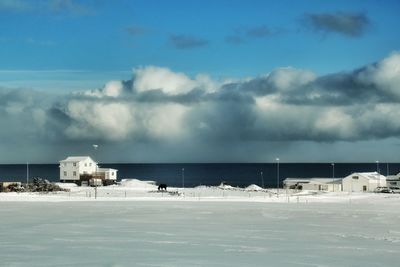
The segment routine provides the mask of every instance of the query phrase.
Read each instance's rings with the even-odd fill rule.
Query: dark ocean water
[[[264,186],[276,186],[277,182],[277,163],[248,163],[244,164],[240,163],[220,163],[204,164],[100,164],[101,167],[106,167],[118,169],[118,179],[127,178],[135,178],[145,180],[151,180],[161,183],[165,183],[171,186],[182,186],[182,168],[184,168],[184,176],[185,186],[210,185],[217,185],[224,181],[234,186],[246,186],[254,183],[262,186],[262,176],[264,181]],[[279,163],[279,170],[280,173],[279,178],[280,182],[287,177],[302,177],[306,178],[315,177],[332,177],[332,168],[331,163]],[[377,171],[377,163],[335,163],[335,177],[344,177],[353,172],[362,172]],[[58,181],[59,177],[59,164],[29,164],[29,176],[46,178],[51,181]],[[26,165],[22,164],[17,164],[13,165],[0,165],[0,181],[26,181]],[[383,175],[390,174],[397,174],[400,170],[400,163],[379,163],[379,170]]]

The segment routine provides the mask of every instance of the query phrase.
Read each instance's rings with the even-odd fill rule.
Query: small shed
[[[386,177],[376,172],[356,172],[358,173],[353,173],[345,177],[342,182],[343,191],[350,192],[373,192],[379,187],[385,187],[387,183],[386,182]]]

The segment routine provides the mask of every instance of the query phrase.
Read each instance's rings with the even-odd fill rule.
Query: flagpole
[[[28,187],[29,181],[29,164],[27,161],[27,163],[26,172],[27,170],[26,175],[26,183]]]

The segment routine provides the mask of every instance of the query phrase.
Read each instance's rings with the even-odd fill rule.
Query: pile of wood
[[[52,183],[45,179],[40,178],[36,177],[38,178],[33,178],[33,182],[31,183],[22,185],[22,183],[20,182],[1,182],[0,185],[0,192],[49,192],[66,191],[70,191],[66,189],[64,189],[53,183]]]
[[[23,188],[20,182],[1,182],[0,185],[0,192],[24,192],[25,190],[24,186]]]
[[[64,191],[68,191],[69,190],[64,189],[57,185],[48,181],[48,180],[36,177],[37,178],[33,178],[33,183],[27,185],[26,191],[31,192],[51,192]]]

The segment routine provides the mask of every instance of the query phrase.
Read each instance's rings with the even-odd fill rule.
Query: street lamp
[[[184,172],[184,168],[182,168],[182,187],[184,190],[185,186],[185,181]]]
[[[279,197],[279,163],[280,159],[278,158],[276,158],[277,164],[277,197]]]
[[[29,164],[27,161],[26,168],[26,181],[27,187],[28,189],[29,179]]]
[[[332,179],[333,187],[333,191],[334,193],[335,185],[335,177],[334,179],[335,175],[334,173],[335,171],[335,163],[331,163],[332,169]]]
[[[264,182],[263,173],[261,170],[260,174],[261,176],[262,188],[264,188]]]
[[[389,174],[389,163],[386,163],[386,176],[390,175]]]
[[[376,160],[377,168],[377,173],[378,183],[378,187],[380,187],[380,179],[379,166],[379,162],[380,161]]]

